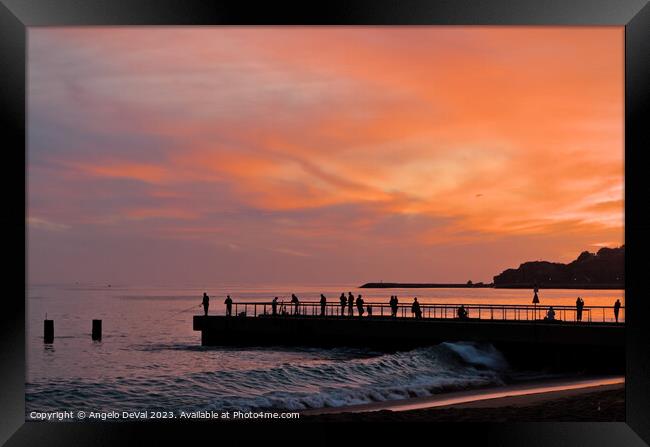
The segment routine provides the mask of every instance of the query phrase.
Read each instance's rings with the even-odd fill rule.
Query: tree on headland
[[[537,283],[541,285],[564,284],[579,284],[590,285],[597,284],[624,285],[624,273],[625,245],[617,248],[611,248],[603,247],[595,253],[584,251],[573,261],[567,264],[537,261],[523,263],[516,269],[508,269],[493,278],[495,286],[499,286]]]

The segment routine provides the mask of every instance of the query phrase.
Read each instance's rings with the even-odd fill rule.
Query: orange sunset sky
[[[582,251],[623,244],[624,78],[624,29],[620,27],[171,27],[140,28],[30,28],[28,35],[28,273],[30,282],[103,281],[114,283],[316,282],[417,281],[462,282],[491,281],[493,275],[528,260],[571,261]]]

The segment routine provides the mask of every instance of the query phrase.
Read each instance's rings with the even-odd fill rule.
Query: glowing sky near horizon
[[[622,27],[295,27],[152,27],[144,28],[30,28],[28,38],[28,273],[30,282],[105,281],[116,283],[314,282],[419,281],[491,281],[493,275],[528,260],[571,261],[582,251],[623,244],[624,31]]]

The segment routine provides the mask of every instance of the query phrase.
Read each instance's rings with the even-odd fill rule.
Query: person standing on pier
[[[345,315],[345,310],[347,302],[347,300],[344,293],[342,293],[340,297],[340,302],[341,308],[340,315],[343,316]]]
[[[356,304],[358,311],[359,316],[360,318],[362,317],[364,312],[364,308],[363,306],[364,302],[362,298],[362,295],[359,294],[357,299],[356,300]]]
[[[209,295],[208,297],[207,292],[204,292],[203,297],[202,304],[204,309],[205,315],[206,316],[208,315],[209,299]]]
[[[326,314],[326,297],[322,294],[321,293],[320,298],[321,316],[325,316]]]
[[[272,301],[271,305],[272,307],[272,315],[275,316],[277,315],[277,310],[278,298],[276,295]]]
[[[621,303],[619,299],[617,299],[614,305],[614,312],[616,323],[618,323],[619,317],[619,312],[621,307]]]
[[[397,296],[392,296],[391,299],[391,311],[392,317],[397,317],[398,307],[398,300]]]
[[[294,294],[292,294],[291,303],[295,304],[294,305],[294,315],[299,315],[299,301],[298,297]]]
[[[226,305],[226,316],[232,316],[232,300],[229,294],[227,297],[225,301],[224,302]]]
[[[353,312],[354,298],[353,294],[350,292],[349,291],[348,298],[348,316],[353,316]]]
[[[412,315],[413,313],[416,319],[420,319],[422,316],[422,315],[419,303],[417,299],[417,297],[415,297],[412,306]]]
[[[584,305],[584,301],[580,298],[582,297],[578,297],[576,301],[576,317],[577,321],[581,321],[582,319],[582,313]]]

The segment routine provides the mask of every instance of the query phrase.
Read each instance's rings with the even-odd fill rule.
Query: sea
[[[201,302],[203,291],[211,297],[210,314],[224,314],[226,293],[237,303],[248,301],[269,302],[276,295],[287,303],[293,292],[303,301],[318,301],[321,292],[334,304],[342,293],[362,294],[366,303],[387,303],[391,295],[397,295],[402,303],[411,303],[415,295],[421,304],[531,304],[532,290],[478,288],[468,289],[360,289],[350,284],[274,285],[219,284],[195,286],[148,286],[76,283],[72,284],[32,284],[27,287],[27,325],[26,419],[32,412],[69,411],[103,412],[118,411],[249,411],[278,410],[295,411],[328,407],[337,407],[436,395],[442,393],[553,377],[549,371],[514,371],[504,356],[489,343],[447,342],[406,351],[382,352],[374,350],[343,347],[328,348],[296,347],[201,347],[199,332],[192,331],[192,316],[202,314]],[[540,305],[573,306],[580,295],[588,306],[611,306],[617,298],[624,304],[624,290],[543,290],[539,292]],[[55,337],[53,344],[43,343],[43,319],[54,319]],[[92,319],[102,319],[103,336],[101,341],[91,341]],[[613,315],[604,314],[599,319],[613,320]]]

